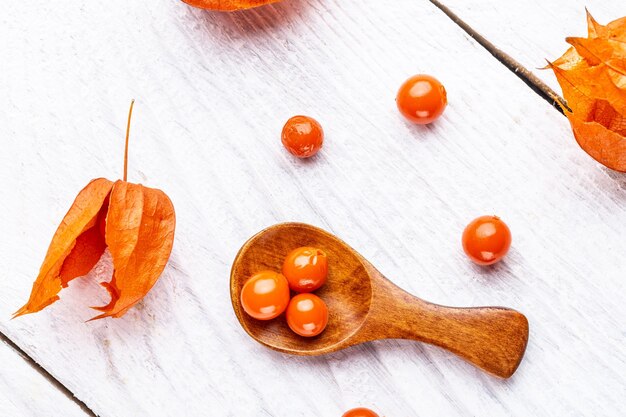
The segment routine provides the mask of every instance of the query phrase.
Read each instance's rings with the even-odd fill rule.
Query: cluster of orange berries
[[[324,285],[327,279],[328,271],[328,262],[326,252],[313,247],[300,247],[289,253],[283,264],[282,273],[269,270],[259,272],[246,281],[241,292],[241,303],[245,312],[252,317],[259,320],[271,320],[286,312],[286,321],[291,330],[300,336],[309,337],[317,336],[325,329],[328,322],[328,309],[324,301],[312,293]],[[298,294],[292,298],[290,290]]]
[[[301,247],[291,252],[285,260],[281,274],[273,271],[263,271],[253,276],[245,283],[241,293],[242,306],[248,315],[260,320],[269,320],[277,317],[285,311],[288,325],[297,334],[307,337],[316,336],[324,330],[328,321],[328,310],[323,300],[311,293],[322,286],[326,281],[328,267],[326,254],[321,250],[310,247]],[[427,75],[416,75],[404,82],[397,93],[396,102],[399,111],[408,120],[417,124],[429,124],[436,120],[443,112],[447,104],[447,94],[443,85],[434,77]],[[502,259],[508,251],[511,243],[511,234],[507,225],[496,216],[481,216],[469,223],[462,234],[462,246],[467,256],[474,262],[480,265],[490,265]],[[281,139],[284,146],[291,154],[299,158],[308,158],[314,156],[321,149],[324,139],[324,132],[319,122],[311,117],[299,115],[289,119],[283,127]],[[365,408],[356,408],[345,413],[342,417],[379,417],[375,412]],[[299,294],[290,299],[290,289]]]

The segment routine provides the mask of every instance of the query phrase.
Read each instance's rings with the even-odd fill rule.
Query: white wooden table
[[[0,416],[138,416],[337,417],[352,406],[368,406],[388,417],[429,416],[620,416],[626,399],[626,261],[626,176],[603,169],[576,146],[566,119],[428,1],[293,0],[243,13],[223,14],[195,10],[178,1],[32,2],[4,2],[0,16],[0,117],[2,197],[0,201],[0,331],[12,344],[0,343]],[[281,221],[303,221],[326,228],[350,243],[397,284],[428,300],[449,305],[505,305],[526,313],[532,328],[526,358],[510,380],[497,380],[438,348],[404,341],[380,341],[319,358],[291,357],[267,350],[244,334],[231,309],[228,288],[230,264],[242,242],[262,228]],[[130,180],[166,190],[177,208],[178,226],[172,259],[163,276],[141,304],[120,319],[83,323],[94,314],[86,307],[107,301],[96,281],[106,279],[106,259],[85,279],[77,280],[61,293],[62,300],[40,313],[11,321],[9,316],[26,300],[53,232],[78,191],[93,177],[119,178],[127,106],[131,97],[137,99],[132,132]],[[626,14],[622,0],[441,1],[495,44],[532,70],[565,51],[564,36],[585,34],[584,4],[604,23]],[[450,107],[432,127],[415,127],[403,121],[394,106],[395,91],[405,78],[420,71],[436,75],[448,89]],[[507,260],[494,268],[473,267],[462,253],[459,240],[464,225],[479,214],[499,214],[512,228],[514,243]],[[280,146],[279,133],[285,119],[300,112],[320,119],[327,133],[325,148],[314,161],[296,161]],[[538,75],[556,87],[550,72]]]

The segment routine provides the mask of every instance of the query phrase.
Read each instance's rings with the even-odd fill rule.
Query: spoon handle
[[[394,286],[393,297],[385,297],[391,295],[388,291],[370,317],[372,336],[391,338],[411,339],[439,346],[452,352],[479,367],[499,377],[508,378],[514,373],[522,359],[528,340],[528,321],[524,315],[514,310],[498,307],[455,308],[430,303],[413,296]]]

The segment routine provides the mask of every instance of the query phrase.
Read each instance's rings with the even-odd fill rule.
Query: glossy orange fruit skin
[[[365,408],[357,408],[349,410],[345,413],[344,413],[342,417],[380,417],[376,413],[369,409]]]
[[[286,279],[282,274],[272,271],[263,271],[256,274],[246,281],[241,291],[241,304],[245,312],[252,317],[259,320],[269,320],[278,316],[284,312],[289,303],[290,295],[288,283]]]
[[[319,335],[325,329],[328,322],[328,309],[324,301],[316,295],[308,293],[304,293],[296,295],[292,298],[287,308],[286,315],[287,322],[292,331],[301,336],[306,337],[311,337]]]
[[[482,265],[491,265],[501,260],[507,253],[510,247],[512,240],[511,232],[507,225],[497,216],[482,216],[475,219],[467,225],[462,236],[462,243],[464,251],[471,260],[477,264]]]
[[[443,85],[435,78],[429,75],[420,74],[412,77],[405,81],[400,88],[397,94],[396,101],[397,106],[402,115],[412,122],[419,124],[427,124],[431,123],[441,115],[447,106],[447,94]]]
[[[288,254],[283,264],[282,273],[286,277],[290,287],[293,291],[302,293],[315,291],[326,283],[328,271],[328,264],[326,252],[313,247],[301,247],[294,250]]]
[[[286,122],[282,130],[281,139],[284,146],[291,154],[299,158],[308,158],[314,156],[322,147],[324,139],[324,133],[320,124],[313,118],[306,116],[299,115],[291,118]]]

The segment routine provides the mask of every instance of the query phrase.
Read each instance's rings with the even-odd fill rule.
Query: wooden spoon
[[[528,321],[524,315],[514,310],[498,307],[456,308],[432,304],[407,293],[388,280],[357,252],[333,235],[313,226],[297,223],[284,223],[267,228],[249,239],[243,246],[235,258],[231,273],[231,299],[236,316],[247,333],[259,342],[275,350],[295,355],[319,355],[336,351],[365,342],[386,338],[411,339],[443,347],[479,367],[499,377],[508,378],[515,372],[523,356],[528,341]],[[245,313],[240,303],[240,292],[245,281],[255,273],[268,269],[280,271],[285,257],[292,250],[301,246],[313,246],[323,250],[328,254],[329,274],[327,284],[315,293],[327,303],[329,310],[329,322],[325,331],[315,338],[300,337],[289,329],[283,317],[268,321],[255,320]]]

